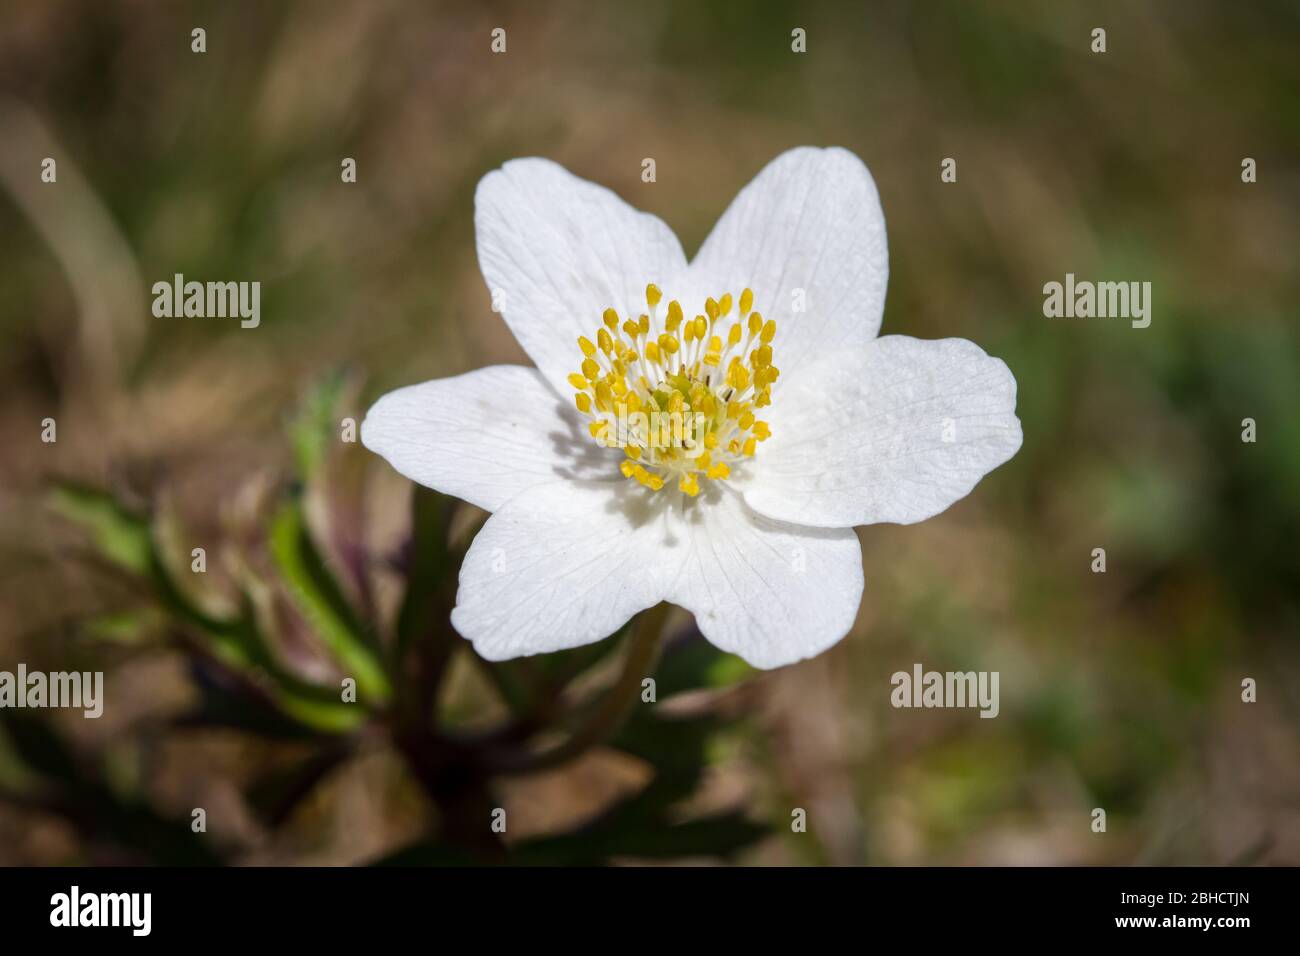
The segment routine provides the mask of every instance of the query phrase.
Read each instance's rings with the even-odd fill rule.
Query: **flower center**
[[[584,335],[577,340],[583,355],[581,371],[569,375],[578,410],[591,419],[588,431],[604,446],[622,448],[627,456],[620,466],[621,473],[655,492],[672,484],[691,498],[700,493],[702,480],[725,480],[771,433],[768,424],[754,414],[771,402],[771,387],[780,373],[771,360],[776,324],[752,310],[753,294],[747,287],[739,296],[739,311],[723,335],[722,328],[732,314],[732,294],[705,300],[703,313],[687,319],[679,302],[671,299],[661,324],[659,307],[663,293],[652,283],[646,287],[647,313],[621,321],[615,309],[606,309],[594,343]]]

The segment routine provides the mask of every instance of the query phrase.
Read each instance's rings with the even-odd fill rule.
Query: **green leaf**
[[[720,718],[710,714],[681,717],[657,717],[645,708],[638,708],[612,742],[612,746],[642,759],[656,768],[655,778],[636,799],[645,813],[654,814],[692,794],[702,778],[707,762],[712,738],[726,726]]]
[[[698,631],[693,629],[687,635],[674,641],[666,648],[655,674],[657,698],[664,699],[680,692],[703,689],[717,689],[732,685],[753,675],[755,670],[738,657],[720,650],[703,638]]]
[[[335,416],[345,384],[345,376],[342,371],[334,371],[322,378],[304,399],[288,429],[297,473],[302,481],[311,482],[319,473],[336,438],[335,430],[338,426]]]
[[[556,701],[569,683],[601,663],[616,649],[624,645],[626,636],[634,623],[630,619],[623,627],[608,637],[594,643],[534,657],[502,662],[483,662],[503,699],[516,715],[530,714],[539,706]]]
[[[208,641],[207,647],[217,660],[236,671],[243,672],[246,678],[264,684],[266,693],[282,715],[296,721],[310,732],[343,733],[359,727],[367,717],[364,707],[342,702],[341,689],[322,687],[308,682],[285,670],[271,652],[257,626],[254,613],[246,603],[240,617],[229,621],[213,618],[192,607],[173,585],[159,565],[155,573],[155,585],[160,591],[164,605],[178,618],[202,633]],[[229,726],[242,726],[236,718]]]
[[[291,675],[276,671],[257,684],[265,693],[250,693],[242,686],[219,682],[200,661],[192,665],[192,676],[200,692],[200,704],[177,721],[180,725],[226,727],[265,737],[281,739],[307,739],[323,734],[345,733],[358,728],[367,718],[367,712],[359,704],[345,704],[335,691],[307,684]]]
[[[286,715],[315,730],[331,733],[344,733],[355,729],[363,724],[367,718],[366,710],[359,703],[353,704],[344,703],[341,699],[341,691],[335,691],[303,685],[291,687],[284,686],[283,681],[273,694],[274,702]]]
[[[139,644],[163,632],[165,628],[165,618],[157,608],[151,606],[99,614],[85,619],[79,624],[82,631],[89,640],[129,646]]]
[[[286,672],[275,659],[257,627],[251,607],[245,605],[240,616],[229,619],[216,618],[196,606],[171,578],[146,520],[124,507],[103,491],[67,484],[56,487],[50,500],[55,510],[89,530],[99,551],[114,564],[148,579],[164,612],[205,637],[209,651],[226,666],[248,672],[261,671],[269,680],[267,694],[286,716],[304,725],[308,732],[344,732],[356,728],[366,719],[362,708],[342,703],[339,690],[316,687]],[[133,628],[144,625],[150,618],[145,611],[92,620],[88,632],[107,639],[126,639]],[[295,556],[301,567],[309,565],[313,549]]]
[[[114,565],[138,574],[147,574],[153,551],[153,546],[148,523],[143,517],[132,512],[105,492],[73,484],[60,484],[53,489],[50,498],[51,507],[62,516],[84,528],[89,534],[98,553]]]
[[[271,554],[296,606],[349,676],[355,679],[360,696],[385,704],[391,698],[391,687],[380,662],[377,644],[357,618],[338,584],[326,566],[307,530],[300,501],[295,499],[283,505],[273,521],[270,536]]]

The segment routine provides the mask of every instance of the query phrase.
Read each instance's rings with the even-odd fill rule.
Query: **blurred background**
[[[510,812],[508,841],[553,849],[545,863],[662,859],[760,864],[1300,864],[1300,270],[1300,9],[1293,3],[694,3],[11,3],[0,16],[0,668],[105,670],[105,715],[8,713],[0,729],[0,865],[108,862],[361,863],[394,857],[454,819],[455,801],[423,799],[417,761],[382,716],[283,735],[211,706],[226,666],[337,688],[339,650],[281,585],[294,557],[272,540],[286,500],[299,501],[323,566],[339,574],[334,610],[380,641],[397,626],[412,537],[410,485],[359,445],[337,441],[338,423],[390,388],[525,357],[491,307],[474,255],[473,190],[480,177],[512,156],[549,156],[669,222],[691,255],[735,193],[776,153],[799,144],[847,146],[872,168],[888,222],[891,272],[883,332],[969,339],[1008,362],[1018,381],[1024,449],[945,514],[918,526],[860,528],[868,586],[854,633],[821,658],[763,675],[715,659],[660,707],[709,722],[678,767],[679,743],[590,748],[562,765],[491,780],[483,799]],[[932,669],[1000,671],[1001,715],[892,709],[889,676],[917,661]],[[438,725],[471,735],[511,717],[506,684],[462,645],[448,645],[436,703]],[[1067,274],[1153,283],[1153,323],[1043,318],[1042,286]],[[262,324],[151,316],[152,282],[186,278],[262,281]],[[564,841],[633,800],[651,778],[670,782],[654,812],[685,834],[673,846],[621,835],[593,849]],[[272,659],[217,643],[246,606]],[[585,662],[565,701],[600,685],[610,661]],[[448,514],[454,543],[482,518],[467,507]],[[191,547],[207,549],[207,574],[188,575]],[[45,157],[57,157],[58,185],[40,182]],[[792,808],[807,810],[808,833],[791,833]],[[356,158],[357,183],[340,182],[342,158]],[[957,183],[940,182],[943,158],[957,159]],[[1242,183],[1242,158],[1257,160],[1258,183]],[[192,834],[193,807],[207,809],[207,833]],[[1091,832],[1093,807],[1107,809],[1107,833]],[[507,30],[507,53],[490,52],[493,28]],[[1096,26],[1107,29],[1107,53],[1089,51]],[[190,52],[193,28],[206,29],[207,53]],[[44,418],[57,420],[57,443],[40,441]],[[807,53],[791,52],[793,28],[806,29]],[[1258,681],[1258,702],[1240,700],[1245,677]],[[1097,547],[1107,549],[1107,573],[1090,571]],[[656,159],[657,182],[640,179],[645,157]],[[1257,442],[1241,442],[1246,417],[1257,421]]]

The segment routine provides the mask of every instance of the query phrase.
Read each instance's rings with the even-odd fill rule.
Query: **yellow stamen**
[[[657,312],[665,297],[656,284],[646,285],[646,301],[651,313],[622,319],[614,308],[605,309],[593,338],[580,335],[581,371],[565,378],[576,391],[573,401],[578,411],[589,418],[589,434],[603,445],[620,448],[625,456],[617,466],[621,475],[654,492],[671,487],[690,499],[699,496],[705,480],[724,481],[756,454],[756,445],[772,436],[769,422],[757,420],[755,412],[771,403],[771,388],[780,373],[772,363],[777,324],[753,310],[753,291],[745,287],[736,299],[730,291],[705,300],[701,312],[688,319],[679,300],[669,299],[665,315]],[[739,307],[725,334],[716,324]]]

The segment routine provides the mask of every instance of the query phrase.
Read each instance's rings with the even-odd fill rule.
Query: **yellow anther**
[[[675,332],[679,326],[683,319],[684,315],[681,305],[676,300],[672,300],[669,305],[668,314],[665,326],[668,332]]]
[[[641,464],[634,467],[633,474],[637,481],[652,490],[657,491],[661,489],[663,485],[663,481],[661,477],[656,474],[649,473]]]
[[[733,388],[738,391],[743,391],[748,387],[750,380],[750,373],[738,360],[734,360],[728,371],[727,378],[727,382]]]
[[[738,316],[724,333],[714,327],[720,319],[731,316],[737,301],[729,290],[705,300],[701,314],[687,316],[678,300],[668,300],[666,315],[656,321],[648,314],[621,319],[614,308],[606,309],[592,339],[582,335],[577,340],[583,355],[580,373],[567,374],[566,381],[575,388],[574,406],[590,418],[589,433],[603,445],[622,448],[626,456],[618,465],[620,474],[655,492],[671,486],[690,497],[697,497],[705,480],[728,480],[737,461],[755,455],[757,443],[772,436],[770,424],[756,419],[755,412],[771,403],[771,388],[779,373],[772,363],[775,326],[753,310],[753,291],[745,287],[740,293]],[[661,290],[653,283],[646,285],[646,300],[652,313],[665,301]],[[646,417],[622,424],[637,412]],[[670,414],[675,425],[664,427]]]

